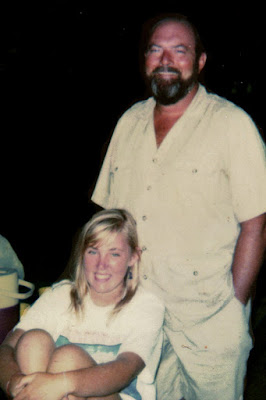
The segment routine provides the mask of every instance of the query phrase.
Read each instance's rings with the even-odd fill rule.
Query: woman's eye
[[[115,257],[120,257],[120,254],[118,253],[112,253],[112,256]]]
[[[94,255],[98,252],[97,251],[93,249],[89,249],[88,252],[88,254],[93,255]]]

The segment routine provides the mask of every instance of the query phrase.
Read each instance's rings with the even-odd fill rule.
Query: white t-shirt
[[[244,111],[230,102],[216,95],[207,93],[204,87],[200,86],[196,95],[184,114],[174,125],[158,149],[156,144],[153,118],[155,103],[153,98],[137,103],[122,116],[117,124],[91,200],[105,208],[127,208],[136,219],[140,243],[142,248],[141,275],[143,285],[157,294],[166,304],[166,325],[176,331],[205,320],[216,313],[226,305],[234,295],[231,268],[236,242],[239,235],[240,223],[264,213],[266,209],[266,175],[264,145],[252,120]]]
[[[25,331],[36,328],[43,329],[50,333],[58,346],[69,343],[74,343],[79,345],[87,351],[97,363],[104,363],[116,359],[117,355],[124,352],[132,352],[140,356],[145,364],[145,368],[133,382],[124,390],[120,394],[123,400],[156,400],[154,380],[160,357],[162,342],[162,327],[164,315],[164,307],[157,297],[140,287],[131,301],[115,316],[109,319],[113,306],[103,307],[96,306],[91,300],[89,294],[85,300],[84,318],[80,319],[74,312],[69,310],[70,302],[70,290],[71,286],[68,281],[63,281],[46,292],[39,298],[25,315],[15,328],[19,328]]]

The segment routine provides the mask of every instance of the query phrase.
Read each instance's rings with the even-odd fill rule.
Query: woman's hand
[[[14,400],[60,400],[67,396],[67,392],[66,388],[61,379],[61,374],[41,373],[35,373],[23,377],[15,388],[18,394],[15,396]]]
[[[7,385],[7,394],[13,397],[14,397],[19,393],[23,386],[21,384],[21,380],[25,375],[21,373],[15,373],[10,379]]]

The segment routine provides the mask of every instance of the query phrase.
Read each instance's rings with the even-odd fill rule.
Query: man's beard
[[[180,71],[174,68],[165,66],[167,67],[160,67],[156,68],[148,78],[152,94],[157,102],[162,105],[170,105],[176,103],[187,95],[197,81],[198,75],[196,68],[194,67],[192,74],[188,79],[182,79]],[[160,76],[159,72],[166,72],[176,74],[176,77],[169,79],[164,79]]]

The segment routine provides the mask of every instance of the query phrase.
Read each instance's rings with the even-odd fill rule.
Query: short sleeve
[[[58,284],[44,292],[38,299],[23,316],[20,322],[16,325],[14,329],[22,329],[26,331],[33,329],[43,329],[50,333],[52,337],[56,340],[57,336],[58,327],[60,327],[63,322],[63,316],[66,314],[69,307],[70,301],[69,293],[70,293],[70,284]]]
[[[149,119],[149,115],[152,115],[155,102],[152,98],[142,102],[142,101],[135,104],[124,113],[118,121],[112,136],[94,191],[91,200],[104,208],[110,208],[117,207],[121,200],[121,196],[127,183],[128,177],[121,179],[120,176],[118,186],[114,186],[114,179],[118,172],[125,167],[124,163],[127,163],[136,152],[135,144],[140,132],[142,132]]]
[[[91,200],[96,204],[104,208],[113,208],[113,200],[111,190],[113,177],[112,164],[114,160],[114,154],[119,133],[119,128],[122,120],[118,121],[118,122],[112,137],[105,157],[100,172]]]
[[[96,186],[93,193],[91,200],[96,204],[104,208],[108,208],[108,201],[110,193],[111,182],[112,176],[111,167],[110,169],[111,161],[110,163],[112,153],[111,144],[110,144],[101,169]]]
[[[228,135],[230,159],[229,166],[229,175],[234,211],[240,223],[241,222],[250,219],[262,214],[266,211],[266,174],[265,151],[265,145],[262,140],[255,125],[249,116],[243,110],[236,108],[234,113],[229,117],[229,124]]]
[[[164,317],[164,307],[161,302],[152,293],[146,293],[139,296],[138,300],[134,305],[134,309],[128,310],[130,317],[130,333],[125,341],[120,347],[119,354],[126,352],[132,352],[138,354],[145,363],[146,366],[138,378],[148,384],[153,383],[155,375],[158,365],[161,353],[163,337],[163,331],[162,329]]]

